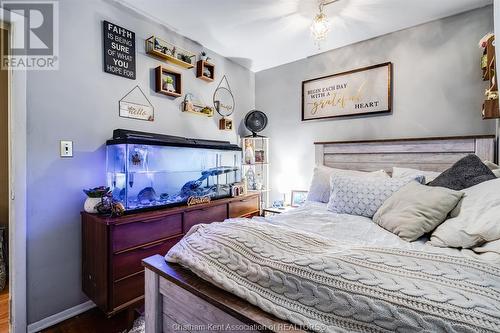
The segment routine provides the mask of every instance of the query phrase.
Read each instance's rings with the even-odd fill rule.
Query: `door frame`
[[[26,201],[27,149],[27,107],[26,103],[27,91],[27,78],[25,70],[9,70],[9,109],[8,113],[9,125],[9,197],[9,288],[11,333],[27,332],[27,307],[26,250],[27,234],[26,221],[27,205]],[[10,42],[18,34],[24,34],[24,17],[16,13],[10,12],[10,22],[2,23],[8,26]],[[5,18],[5,9],[0,8],[0,18]]]

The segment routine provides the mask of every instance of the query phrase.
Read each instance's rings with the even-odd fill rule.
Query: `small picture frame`
[[[298,207],[304,204],[307,198],[308,191],[298,190],[292,190],[291,193],[291,207]]]
[[[265,161],[265,151],[263,150],[255,150],[255,163],[264,163]]]

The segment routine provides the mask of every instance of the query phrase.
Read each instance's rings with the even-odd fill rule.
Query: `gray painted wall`
[[[80,213],[85,197],[81,189],[105,183],[105,140],[111,137],[113,128],[124,128],[199,138],[230,140],[235,143],[238,139],[236,132],[218,131],[218,117],[210,118],[183,113],[179,109],[181,99],[173,99],[155,93],[153,85],[154,68],[162,63],[144,54],[144,39],[155,34],[195,52],[202,51],[201,46],[112,3],[98,0],[86,1],[66,0],[60,2],[60,69],[56,71],[36,71],[28,73],[28,241],[27,245],[28,295],[28,322],[32,323],[88,300],[81,291],[81,254]],[[136,33],[137,61],[137,77],[135,81],[104,73],[102,69],[102,23],[103,19],[132,30]],[[218,80],[225,73],[235,94],[236,102],[236,124],[243,114],[254,107],[254,74],[233,62],[209,52],[216,64]],[[118,116],[118,100],[137,84],[140,85],[155,107],[156,120],[152,122],[125,119]],[[195,70],[182,70],[185,89],[202,96],[207,104],[210,100],[218,82],[208,83],[195,78]],[[58,158],[60,139],[74,140],[74,158],[67,159]]]
[[[314,161],[314,141],[348,140],[485,134],[495,134],[495,121],[481,119],[481,107],[485,85],[482,81],[479,63],[481,52],[477,45],[480,38],[493,29],[493,8],[489,6],[484,8],[394,33],[257,73],[256,78],[256,107],[269,115],[269,126],[263,133],[271,138],[270,155],[273,194],[271,198],[278,199],[277,187],[281,185],[289,189],[307,189],[311,178]],[[301,122],[301,81],[389,61],[394,63],[393,114],[378,116],[331,120]],[[279,185],[280,179],[285,180]]]

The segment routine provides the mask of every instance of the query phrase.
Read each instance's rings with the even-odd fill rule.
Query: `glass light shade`
[[[313,37],[316,41],[321,41],[325,39],[326,39],[330,30],[330,23],[327,17],[324,13],[320,13],[314,18],[313,23],[311,26],[311,33]]]

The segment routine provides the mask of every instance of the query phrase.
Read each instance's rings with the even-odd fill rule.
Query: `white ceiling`
[[[310,27],[313,17],[318,11],[318,0],[312,0],[120,0],[119,2],[220,54],[233,60],[254,71],[259,71],[304,58],[319,53],[427,22],[491,4],[493,0],[341,0],[324,8],[333,25],[327,41],[323,42],[320,49],[315,45],[310,35]]]

